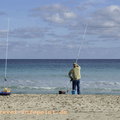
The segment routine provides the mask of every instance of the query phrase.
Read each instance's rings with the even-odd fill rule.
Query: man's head
[[[80,66],[76,63],[73,63],[73,66],[74,68]]]

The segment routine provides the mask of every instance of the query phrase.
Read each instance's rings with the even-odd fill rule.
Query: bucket
[[[76,91],[74,90],[71,91],[72,94],[76,94]]]

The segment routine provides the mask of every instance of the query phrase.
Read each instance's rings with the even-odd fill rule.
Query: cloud
[[[57,13],[51,16],[46,16],[46,18],[45,19],[52,22],[59,23],[63,23],[64,22],[64,18],[63,20],[60,15]]]
[[[88,23],[88,27],[86,35],[87,37],[88,42],[84,43],[87,44],[91,42],[96,41],[94,46],[100,43],[101,47],[103,45],[99,42],[106,41],[110,41],[119,40],[120,36],[119,34],[120,32],[120,27],[119,29],[120,23],[120,6],[116,5],[110,5],[110,6],[94,8],[94,11],[91,12],[85,16],[81,16],[82,11],[78,10],[78,12],[74,13],[73,10],[60,4],[55,4],[46,6],[36,8],[32,10],[32,15],[41,17],[49,22],[62,24],[63,26],[61,27],[65,27],[67,28],[69,32],[64,33],[66,34],[57,35],[56,33],[52,34],[51,33],[51,37],[56,38],[60,41],[61,39],[62,43],[68,44],[68,46],[72,48],[71,46],[76,44],[80,44],[81,41],[83,37],[83,35],[85,28],[85,24]],[[84,2],[85,5],[91,7],[95,7],[96,4],[97,6],[99,2],[96,2],[93,0],[92,1]],[[72,43],[72,44],[69,44],[69,42]],[[104,44],[107,45],[107,43]],[[68,20],[69,22],[66,21]],[[87,10],[86,11],[87,13]],[[50,34],[49,35],[50,37]]]
[[[99,4],[98,3],[91,1],[86,1],[88,2],[84,2],[78,5],[77,8],[82,11],[86,10],[87,9],[92,9],[96,6],[95,5]]]
[[[60,4],[54,4],[52,5],[48,5],[32,9],[32,14],[30,14],[34,17],[40,17],[44,20],[48,21],[49,22],[60,24],[66,23],[71,20],[76,18],[77,17],[76,13],[72,11],[68,8]]]
[[[75,18],[77,16],[72,12],[64,12],[63,15],[64,13],[64,17],[69,19],[70,18]]]
[[[82,11],[82,13],[86,12],[87,14],[91,13],[97,9],[101,7],[99,6],[104,6],[107,4],[105,3],[110,3],[111,0],[107,1],[109,0],[86,0],[79,2],[77,6],[77,9],[81,11]]]
[[[92,15],[88,22],[89,22],[89,26],[91,29],[91,35],[93,32],[93,34],[95,33],[101,36],[106,38],[107,35],[108,37],[109,38],[115,36],[115,37],[118,36],[119,38],[120,27],[119,29],[120,23],[120,6],[115,5],[111,5],[111,6],[106,7],[98,10]],[[96,29],[98,30],[95,30]]]
[[[70,25],[65,28],[68,28],[69,32],[63,35],[55,35],[54,33],[53,37],[55,37],[60,40],[65,44],[68,46],[65,46],[72,49],[74,45],[77,49],[81,43],[81,42],[83,39],[83,35],[85,28],[85,24],[88,23],[88,27],[84,43],[84,48],[86,47],[90,47],[94,48],[95,47],[109,48],[113,47],[111,45],[118,47],[117,43],[115,42],[120,41],[120,22],[120,6],[116,5],[111,5],[109,6],[97,9],[91,14],[88,15],[90,16],[84,16],[84,18],[79,21],[80,17],[80,15],[78,19],[78,23],[77,21],[76,24],[68,24]]]
[[[34,39],[44,37],[46,32],[48,32],[48,28],[44,28],[34,27],[30,27],[26,28],[18,28],[11,31],[10,32],[10,36],[19,38],[28,39]]]
[[[96,22],[98,23],[102,23],[103,26],[107,27],[111,27],[116,25],[120,23],[120,6],[114,5],[110,5],[112,6],[109,6],[105,8],[98,10],[94,13],[93,19],[98,21]]]
[[[67,26],[70,31],[72,31],[73,34],[77,36],[79,36],[83,34],[85,28],[85,24],[88,24],[87,35],[88,37],[89,35],[89,39],[93,38],[92,39],[96,38],[96,42],[98,40],[119,40],[120,36],[120,6],[116,5],[111,5],[109,6],[108,6],[96,9],[96,10],[93,11],[95,12],[90,13],[85,16],[83,16],[80,22],[79,20],[81,16],[79,16],[78,21],[78,22],[75,23],[77,24],[71,24],[68,26]]]

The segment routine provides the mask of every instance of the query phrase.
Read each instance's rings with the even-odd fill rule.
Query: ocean
[[[62,90],[69,91],[68,94],[71,94],[71,84],[68,75],[69,70],[72,68],[72,65],[75,60],[73,59],[9,59],[8,62],[7,76],[7,80],[8,81],[4,82],[4,72],[5,60],[1,58],[0,63],[0,88],[2,92],[5,83],[5,87],[9,87],[12,91],[12,93],[21,94],[57,94],[59,90]],[[82,76],[80,85],[81,87],[81,94],[115,94],[120,95],[120,60],[118,59],[81,59],[77,61],[79,62],[78,63],[81,67],[81,76]]]

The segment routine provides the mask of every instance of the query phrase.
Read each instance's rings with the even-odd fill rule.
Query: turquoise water
[[[71,91],[71,83],[69,82],[68,73],[71,68],[72,68],[72,64],[75,60],[47,60],[34,60],[30,59],[26,60],[18,59],[19,60],[13,59],[9,60],[8,60],[7,81],[6,83],[5,81],[5,86],[7,86],[11,88],[13,93],[42,93],[40,94],[58,93],[59,90],[67,90]],[[81,72],[82,76],[81,83],[81,93],[84,94],[120,94],[120,66],[120,60],[79,60],[78,62],[81,67]],[[3,88],[4,78],[4,60],[0,60],[0,80],[1,82],[0,86],[1,90]]]

